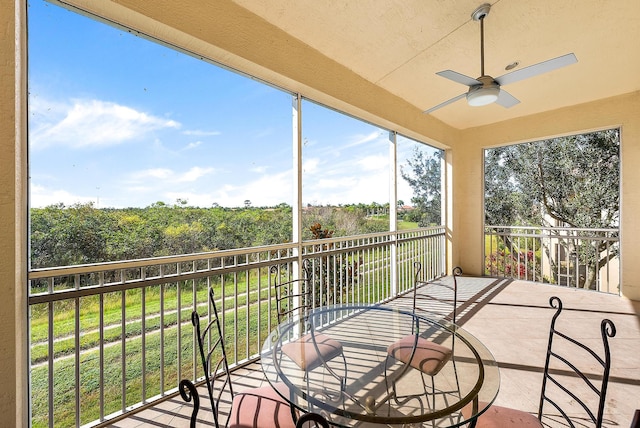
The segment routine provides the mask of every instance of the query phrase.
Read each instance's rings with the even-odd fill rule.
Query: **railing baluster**
[[[147,400],[146,381],[146,368],[147,364],[146,353],[146,288],[142,288],[141,291],[141,359],[141,402],[145,404]]]
[[[76,426],[80,426],[80,415],[81,417],[80,398],[80,343],[81,332],[80,325],[80,299],[76,298],[74,301],[74,332],[75,330],[74,345],[75,349],[74,354],[75,361],[74,362],[74,368],[75,400],[75,406],[76,410],[75,417]],[[80,279],[78,273],[74,277],[75,290],[80,288]]]
[[[104,403],[105,405],[104,396],[104,294],[100,294],[99,297],[99,399],[100,417],[100,421],[104,420],[105,415],[104,412]],[[104,287],[104,272],[100,272],[99,281],[99,286]]]
[[[126,393],[127,389],[126,370],[126,300],[126,291],[122,290],[121,293],[121,383],[121,408],[122,412],[126,412]],[[123,273],[123,279],[124,277],[124,271]]]
[[[233,271],[234,295],[234,305],[233,309],[234,331],[234,361],[238,361],[238,329],[239,325],[238,302],[238,275],[237,271]],[[238,262],[237,256],[234,256],[233,263],[234,266],[237,266]]]
[[[257,352],[260,352],[263,338],[262,329],[262,285],[261,268],[257,268],[257,287],[256,294],[257,292],[257,297],[256,301],[257,305],[256,312],[257,310],[257,335],[255,344]]]
[[[244,358],[248,358],[250,354],[250,347],[251,341],[249,336],[250,332],[250,315],[251,317],[250,308],[251,295],[250,290],[250,280],[251,270],[248,269],[245,274],[246,294],[246,299],[245,308],[246,312],[245,317],[245,354]]]
[[[48,330],[47,334],[48,348],[48,387],[49,391],[48,398],[48,407],[49,415],[53,415],[49,419],[49,427],[53,428],[54,402],[54,361],[55,357],[54,352],[54,302],[48,302]],[[49,278],[48,283],[48,290],[51,294],[54,288],[53,285],[54,278]]]
[[[182,281],[178,281],[176,284],[176,326],[177,332],[176,347],[177,369],[177,379],[182,379],[181,368],[181,351],[182,347],[181,334],[182,329],[181,322],[181,304],[182,306],[181,298],[181,285]],[[178,271],[179,275],[182,272],[180,264],[178,267]]]
[[[165,304],[165,284],[161,284],[159,290],[160,296],[160,390],[161,394],[164,394],[164,387],[165,383],[164,379],[165,371],[165,362],[164,358],[165,352],[164,348],[165,338],[165,325],[164,316],[165,312],[164,308]]]
[[[75,393],[76,403],[76,426],[80,426],[80,298],[76,298],[74,304],[75,302],[75,321],[74,325],[75,337],[74,345],[76,349],[75,350],[75,385],[76,389]]]

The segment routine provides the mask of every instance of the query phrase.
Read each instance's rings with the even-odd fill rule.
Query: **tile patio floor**
[[[629,428],[635,409],[640,409],[640,304],[621,297],[593,292],[519,281],[510,281],[485,278],[461,277],[458,281],[458,324],[475,336],[491,350],[500,367],[501,386],[495,404],[519,409],[537,414],[550,319],[555,310],[549,307],[549,298],[556,295],[562,299],[564,309],[555,327],[592,347],[598,354],[602,354],[600,323],[603,318],[610,318],[616,326],[617,335],[609,340],[612,358],[610,380],[605,411],[605,427]],[[114,428],[188,427],[192,404],[186,404],[177,396],[108,426]],[[233,381],[235,391],[266,384],[259,361],[235,371]],[[198,427],[213,427],[213,421],[205,390],[201,389],[201,410],[198,417]],[[554,417],[551,406],[546,405],[542,421],[548,426],[565,426]],[[388,304],[411,309],[411,295],[405,295]],[[576,413],[576,426],[593,426],[587,423]]]

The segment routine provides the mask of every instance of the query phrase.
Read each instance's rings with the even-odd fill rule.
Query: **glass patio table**
[[[267,379],[280,395],[291,404],[294,411],[320,413],[333,425],[341,427],[364,426],[387,426],[396,427],[423,426],[454,427],[469,423],[473,426],[477,417],[494,401],[499,389],[499,369],[490,351],[476,338],[459,326],[419,314],[384,306],[349,305],[329,307],[313,310],[303,322],[293,320],[283,322],[272,331],[264,343],[261,364]],[[387,348],[393,343],[414,333],[418,332],[421,337],[452,351],[451,357],[433,378],[417,369],[421,364],[405,364],[388,355]],[[328,338],[340,342],[342,353],[333,353],[329,359],[318,358],[318,353]],[[299,343],[301,338],[314,345],[297,347],[297,358],[290,358],[291,344]],[[317,362],[301,367],[300,360]]]

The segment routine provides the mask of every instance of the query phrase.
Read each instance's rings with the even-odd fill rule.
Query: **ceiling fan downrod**
[[[484,17],[480,19],[481,39],[481,76],[485,76],[484,65]]]
[[[480,39],[481,61],[481,76],[485,76],[484,67],[484,19],[489,13],[491,8],[491,4],[485,3],[477,8],[471,15],[472,19],[476,21],[480,21],[480,28],[481,32]]]

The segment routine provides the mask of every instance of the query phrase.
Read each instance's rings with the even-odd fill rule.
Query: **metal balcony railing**
[[[619,272],[619,229],[590,229],[584,228],[546,227],[485,226],[485,275],[512,278],[594,290],[618,294],[620,289]]]
[[[202,317],[208,312],[207,290],[213,288],[222,317],[229,361],[235,367],[257,360],[264,340],[277,320],[269,270],[274,265],[293,273],[302,259],[310,259],[314,284],[319,284],[321,305],[385,302],[413,286],[413,263],[420,260],[428,278],[445,273],[446,265],[444,228],[434,227],[394,233],[383,233],[309,241],[298,244],[285,244],[166,257],[32,270],[29,274],[32,427],[75,426],[102,426],[119,419],[134,410],[151,406],[159,400],[175,394],[179,380],[185,378],[195,379],[201,375],[195,350],[191,314],[196,309]]]

